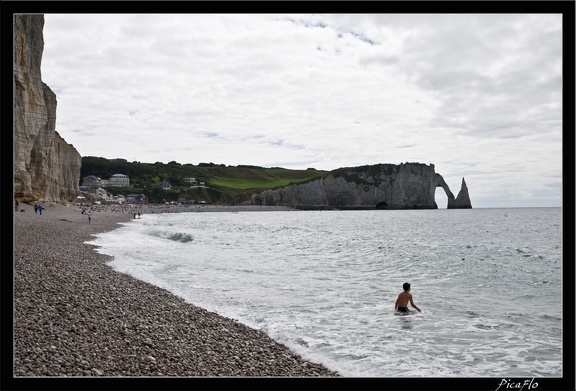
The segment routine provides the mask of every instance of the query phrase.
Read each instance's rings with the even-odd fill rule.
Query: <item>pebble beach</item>
[[[111,257],[97,253],[94,246],[85,244],[94,234],[115,229],[119,223],[131,220],[134,215],[108,209],[93,210],[89,219],[78,206],[47,204],[41,215],[35,212],[32,204],[20,203],[18,212],[14,212],[13,259],[13,378],[27,377],[339,377],[337,373],[304,359],[258,330],[252,329],[236,321],[208,311],[187,302],[163,289],[115,271],[106,264]]]

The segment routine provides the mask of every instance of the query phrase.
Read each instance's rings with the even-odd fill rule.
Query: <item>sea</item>
[[[479,208],[471,209],[341,211],[229,211],[144,214],[120,225],[118,229],[98,234],[90,242],[98,252],[114,257],[108,264],[115,270],[163,288],[193,304],[263,331],[307,360],[320,363],[346,377],[562,377],[563,338],[575,330],[563,330],[562,227],[562,208]],[[414,302],[423,312],[401,317],[394,310],[394,304],[404,282],[410,282]]]

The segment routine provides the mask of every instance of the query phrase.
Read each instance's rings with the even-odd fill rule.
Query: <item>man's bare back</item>
[[[403,286],[404,291],[399,294],[395,304],[395,309],[401,312],[408,312],[408,303],[419,312],[422,311],[414,304],[412,295],[410,292],[410,284],[406,282]]]
[[[408,304],[412,298],[412,295],[408,292],[401,292],[398,296],[397,302],[396,303],[396,307],[406,307],[409,305]]]

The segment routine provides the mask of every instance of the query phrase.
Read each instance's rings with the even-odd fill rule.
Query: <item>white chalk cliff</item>
[[[435,200],[435,192],[437,187],[443,188],[448,198],[447,209],[467,209],[472,208],[464,178],[461,191],[456,199],[441,175],[436,173],[433,164],[428,165],[419,163],[403,163],[398,165],[392,164],[383,164],[337,169],[320,178],[306,183],[290,185],[281,188],[266,190],[252,195],[251,204],[261,205],[290,206],[299,208],[318,209],[334,208],[349,209],[438,209]]]
[[[55,130],[57,101],[54,92],[41,80],[41,63],[44,45],[43,34],[44,16],[40,14],[14,15],[13,111],[14,120],[13,137],[13,157],[14,197],[23,202],[41,199],[57,202],[71,202],[77,197],[81,163],[81,157],[78,151],[64,140]]]

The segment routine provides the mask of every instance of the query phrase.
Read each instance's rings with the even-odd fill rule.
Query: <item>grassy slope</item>
[[[321,176],[325,173],[323,171],[307,170],[293,170],[273,168],[254,169],[232,168],[228,168],[225,172],[219,173],[210,178],[209,182],[213,185],[236,189],[243,189],[272,188],[287,185],[291,183],[297,183],[304,182]]]
[[[130,176],[131,192],[145,192],[150,198],[171,200],[184,196],[189,199],[204,200],[211,202],[237,202],[247,200],[253,190],[258,191],[265,189],[283,186],[293,183],[302,183],[326,175],[327,171],[313,170],[294,170],[275,167],[271,168],[252,166],[229,166],[213,164],[205,164],[195,165],[172,162],[167,164],[160,163],[116,162],[107,159],[94,157],[83,157],[80,183],[87,175],[94,175],[103,178],[108,178],[114,174],[119,173]],[[207,188],[190,188],[190,184],[185,182],[183,178],[195,178],[199,182],[204,182]],[[171,183],[172,189],[168,191],[158,191],[161,181],[167,181]],[[116,189],[107,189],[115,193]]]

